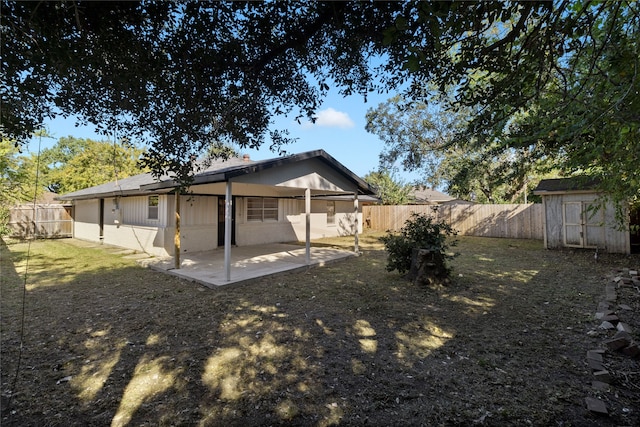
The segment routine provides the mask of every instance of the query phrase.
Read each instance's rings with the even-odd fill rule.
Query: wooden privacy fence
[[[397,231],[402,228],[413,212],[428,215],[438,221],[442,221],[450,225],[461,235],[485,237],[518,238],[543,240],[543,204],[461,204],[459,205],[376,205],[363,207],[363,215],[365,226],[377,231]]]
[[[11,236],[19,238],[48,238],[71,237],[73,220],[71,214],[72,207],[59,204],[25,204],[10,209],[10,216],[8,225],[12,231]]]

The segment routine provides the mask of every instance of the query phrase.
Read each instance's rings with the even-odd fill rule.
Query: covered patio
[[[269,244],[235,247],[231,254],[229,279],[225,267],[225,249],[221,248],[211,251],[207,251],[185,254],[181,257],[181,269],[176,269],[173,257],[143,259],[138,262],[155,270],[164,272],[188,280],[195,282],[212,289],[225,285],[238,284],[260,278],[269,277],[325,265],[357,255],[356,253],[339,249],[323,247],[310,247],[310,260],[308,260],[307,247],[295,244],[273,243]]]
[[[324,263],[326,258],[341,258],[341,251],[311,249],[312,229],[312,200],[322,200],[344,198],[351,204],[350,211],[344,212],[340,222],[335,219],[335,203],[332,207],[332,228],[340,234],[352,234],[354,238],[354,254],[358,253],[358,234],[361,227],[359,204],[359,196],[372,196],[376,193],[369,185],[321,149],[291,156],[249,163],[248,156],[242,164],[210,170],[196,175],[188,190],[189,194],[218,197],[220,204],[218,210],[219,225],[218,232],[218,242],[223,248],[221,261],[207,261],[204,257],[197,265],[208,265],[208,269],[199,268],[207,278],[203,283],[230,284],[245,280],[241,277],[263,268],[257,266],[267,260],[271,261],[267,269],[277,272]],[[181,230],[181,196],[179,183],[171,179],[140,186],[140,190],[174,194],[173,204],[168,206],[174,213],[175,225],[173,265],[162,263],[166,270],[182,277],[191,277],[198,268],[192,267],[189,276],[178,270],[191,268],[182,256],[194,257],[181,249],[183,234]],[[248,246],[260,247],[264,240],[273,241],[290,235],[301,240],[302,234],[306,245],[302,248],[273,251],[266,259],[264,254],[250,255]],[[298,205],[298,201],[304,201],[304,222],[298,220],[301,215],[295,208],[290,212],[280,212],[280,205]],[[237,213],[237,200],[246,202]],[[248,206],[252,200],[258,202],[258,209]],[[236,269],[251,271],[231,274]],[[269,242],[267,247],[275,248],[274,243]],[[254,277],[266,275],[256,273]]]

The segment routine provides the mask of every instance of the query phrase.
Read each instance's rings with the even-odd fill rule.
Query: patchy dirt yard
[[[1,426],[199,425],[204,426],[327,425],[527,425],[628,426],[640,424],[640,363],[617,352],[605,351],[603,363],[610,373],[611,385],[601,390],[592,387],[593,372],[586,360],[587,351],[604,347],[603,342],[615,332],[598,328],[597,306],[605,297],[605,287],[621,268],[640,268],[640,257],[601,255],[597,263],[591,251],[544,251],[541,242],[463,237],[455,249],[462,254],[452,262],[454,282],[446,288],[432,289],[416,286],[385,270],[386,257],[374,235],[363,236],[364,255],[325,267],[214,290],[143,268],[112,249],[84,249],[68,240],[32,242],[27,260],[27,243],[2,245]],[[640,291],[633,287],[619,288],[613,308],[638,341],[640,328]],[[605,403],[609,415],[598,415],[586,409],[585,397],[596,397]],[[19,372],[17,371],[24,294],[24,339]],[[29,269],[23,294],[24,272],[28,261]],[[351,244],[348,239],[324,244]]]

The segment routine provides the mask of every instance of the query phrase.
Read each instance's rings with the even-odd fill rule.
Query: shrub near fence
[[[10,209],[10,216],[8,226],[12,231],[10,236],[22,239],[31,237],[42,238],[72,237],[73,220],[71,214],[72,207],[59,204],[25,204]]]
[[[463,204],[457,205],[451,204],[449,205],[401,205],[397,206],[385,205],[363,206],[363,215],[365,223],[370,229],[378,231],[397,231],[402,228],[413,212],[429,215],[437,221],[443,221],[455,229],[461,235],[488,237],[535,239],[543,240],[544,236],[543,219],[543,204]]]

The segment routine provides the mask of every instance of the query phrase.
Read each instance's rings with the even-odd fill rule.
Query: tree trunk
[[[434,252],[427,249],[415,248],[412,251],[412,258],[410,270],[405,277],[409,280],[416,284],[423,284],[427,285],[442,284],[449,282],[448,276],[449,272],[445,265],[444,255],[439,252]]]

